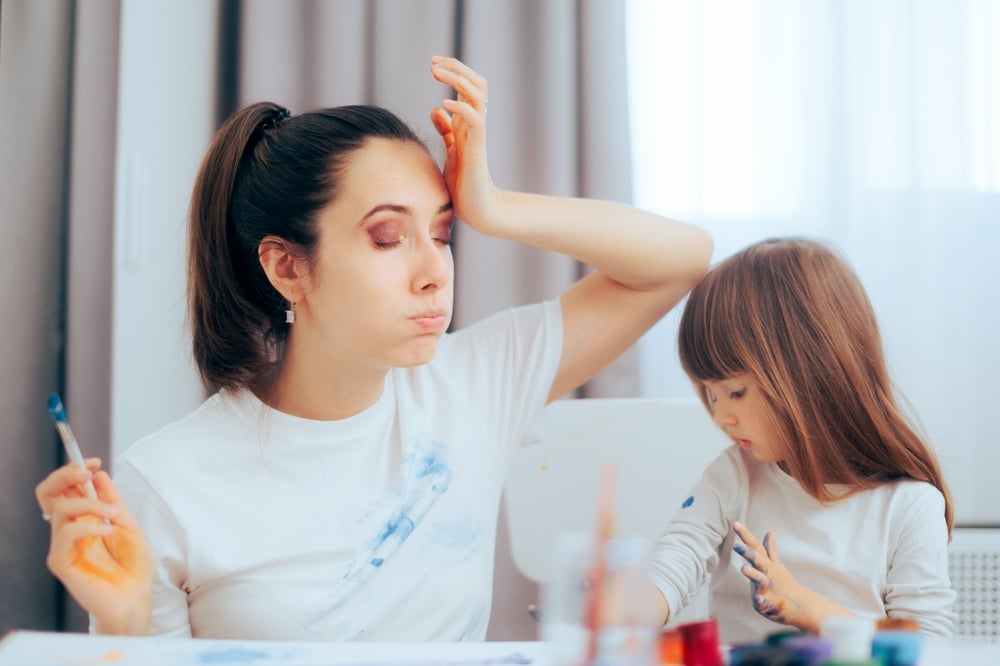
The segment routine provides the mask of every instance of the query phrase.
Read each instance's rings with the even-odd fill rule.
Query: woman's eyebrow
[[[413,216],[413,209],[409,206],[398,204],[392,204],[386,203],[377,205],[371,209],[360,219],[360,223],[363,223],[377,213],[384,211],[388,211],[397,213],[408,216]],[[449,211],[454,207],[450,201],[441,206],[436,213],[436,216]]]

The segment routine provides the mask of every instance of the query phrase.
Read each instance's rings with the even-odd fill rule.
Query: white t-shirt
[[[736,538],[731,524],[741,521],[762,541],[768,531],[774,530],[779,557],[799,583],[861,617],[876,619],[888,616],[918,620],[925,634],[948,636],[953,632],[955,595],[948,576],[947,533],[943,496],[932,484],[903,479],[826,504],[819,503],[775,463],[761,463],[737,446],[728,447],[711,463],[652,550],[653,578],[673,612],[679,612],[709,575],[709,612],[719,620],[720,639],[725,643],[756,642],[784,627],[759,615],[752,606],[749,580],[739,570],[746,561],[732,550]]]
[[[540,436],[543,409],[560,361],[563,323],[558,300],[504,311],[464,330],[443,336],[434,360],[425,366],[390,371],[381,398],[366,411],[339,421],[312,421],[268,409],[249,391],[215,393],[190,415],[141,440],[124,453],[116,468],[116,485],[147,536],[157,562],[152,633],[175,636],[293,640],[484,640],[490,612],[497,513],[507,466],[517,446]]]

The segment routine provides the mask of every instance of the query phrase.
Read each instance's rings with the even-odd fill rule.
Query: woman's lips
[[[438,330],[447,325],[447,315],[443,312],[431,312],[424,313],[411,317],[412,321],[425,330]]]

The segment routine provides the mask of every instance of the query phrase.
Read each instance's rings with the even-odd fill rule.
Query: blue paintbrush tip
[[[48,396],[47,402],[49,411],[53,419],[58,422],[66,422],[67,419],[63,404],[58,393],[53,393]]]

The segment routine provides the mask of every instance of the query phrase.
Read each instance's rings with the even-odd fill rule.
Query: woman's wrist
[[[151,612],[151,600],[147,598],[139,602],[129,610],[111,617],[106,616],[102,617],[95,615],[95,623],[96,633],[110,635],[127,635],[144,636],[150,633],[152,623]]]

